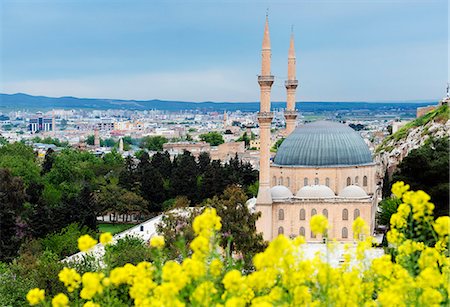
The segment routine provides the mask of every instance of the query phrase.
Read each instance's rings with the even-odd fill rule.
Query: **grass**
[[[119,233],[128,229],[136,225],[134,224],[113,224],[105,223],[101,223],[97,225],[100,233],[106,232],[110,232],[113,235]]]

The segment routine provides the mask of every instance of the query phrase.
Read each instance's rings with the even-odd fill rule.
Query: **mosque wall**
[[[322,214],[328,217],[330,228],[328,232],[329,239],[335,239],[338,241],[353,241],[352,222],[359,216],[366,222],[369,227],[369,231],[372,232],[374,227],[373,220],[372,200],[356,201],[343,201],[336,202],[336,200],[309,200],[305,201],[285,202],[274,202],[272,208],[272,236],[273,238],[282,233],[287,236],[294,237],[302,234],[308,242],[322,242],[322,236],[314,237],[311,232],[310,225],[311,217],[316,214]]]
[[[376,173],[375,164],[371,165],[358,166],[317,168],[299,167],[291,167],[272,165],[270,169],[271,179],[271,187],[278,185],[283,185],[289,188],[294,195],[296,194],[299,189],[306,185],[315,185],[317,184],[329,186],[337,196],[341,191],[342,189],[349,185],[357,185],[364,189],[367,194],[372,195],[376,190]]]

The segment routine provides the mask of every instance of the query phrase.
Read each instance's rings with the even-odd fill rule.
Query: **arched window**
[[[342,238],[344,239],[348,238],[348,229],[345,227],[343,227],[342,230]]]
[[[287,187],[290,187],[290,177],[287,177]]]
[[[342,214],[342,220],[348,220],[348,211],[347,209],[343,209]]]
[[[363,179],[363,186],[367,186],[368,184],[368,180],[367,176],[364,176]]]
[[[284,234],[284,228],[280,226],[278,229],[278,235],[283,234]]]
[[[354,212],[354,220],[356,220],[360,215],[360,210],[359,209],[355,209]]]
[[[279,185],[283,185],[283,177],[280,177],[279,180]]]
[[[317,185],[319,185],[319,178],[316,177],[314,180],[314,184]]]
[[[311,230],[311,238],[316,238],[316,236]]]
[[[300,220],[305,220],[305,218],[306,214],[305,209],[301,209],[300,212]]]
[[[327,209],[323,209],[322,212],[323,215],[328,218],[328,210]]]
[[[316,209],[312,209],[311,212],[311,216],[313,216],[317,214],[317,210]]]
[[[330,179],[327,177],[325,180],[325,185],[329,187],[330,185]]]
[[[284,220],[284,211],[283,209],[279,209],[278,214],[278,219],[280,220]]]
[[[359,181],[359,176],[356,176],[355,179],[355,184],[358,185]]]
[[[300,227],[300,229],[299,233],[301,236],[305,236],[305,228],[304,227]]]
[[[349,176],[347,179],[347,186],[351,185],[351,179]]]
[[[305,177],[304,180],[304,186],[307,186],[308,184],[308,178]]]
[[[273,176],[273,185],[276,186],[277,184],[277,180],[276,176]]]

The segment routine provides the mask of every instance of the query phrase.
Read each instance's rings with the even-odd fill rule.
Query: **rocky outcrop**
[[[428,139],[445,137],[450,135],[450,130],[449,109],[447,105],[442,105],[434,110],[408,123],[398,131],[385,139],[382,143],[376,150],[376,159],[380,166],[379,174],[384,174],[387,169],[389,176],[396,170],[399,163],[408,155],[411,150],[421,147]]]

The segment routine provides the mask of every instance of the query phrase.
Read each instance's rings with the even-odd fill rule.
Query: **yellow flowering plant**
[[[448,217],[432,219],[432,207],[425,193],[409,191],[404,184],[394,185],[397,195],[402,198],[402,205],[393,218],[388,237],[394,259],[389,254],[369,260],[364,257],[372,247],[372,239],[367,232],[367,226],[362,219],[355,219],[353,226],[356,237],[354,243],[349,244],[342,263],[335,265],[318,254],[312,258],[305,257],[305,239],[301,237],[291,239],[281,235],[274,239],[263,252],[256,254],[253,260],[254,269],[249,271],[241,269],[235,255],[229,251],[219,248],[217,232],[223,227],[215,209],[207,208],[194,220],[193,227],[196,237],[190,244],[190,254],[170,260],[166,255],[161,238],[154,239],[150,244],[156,258],[151,262],[143,262],[116,267],[109,271],[105,269],[80,275],[71,269],[64,268],[58,276],[67,288],[67,294],[59,294],[53,298],[44,298],[44,290],[31,289],[26,298],[33,305],[42,304],[49,305],[50,300],[56,307],[65,305],[93,307],[98,306],[311,306],[446,306],[450,305],[449,296],[450,262],[448,252]],[[318,216],[311,220],[311,226],[315,233],[325,235],[329,224],[324,216]],[[327,242],[327,248],[331,252],[335,243]]]

